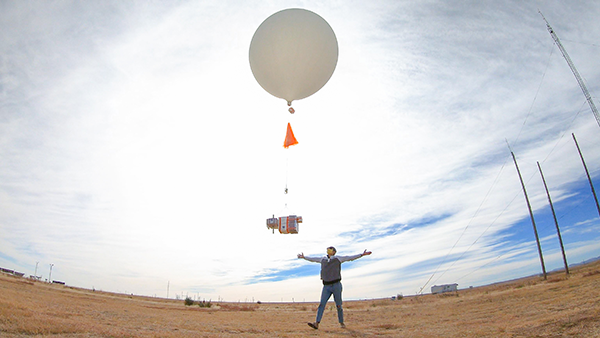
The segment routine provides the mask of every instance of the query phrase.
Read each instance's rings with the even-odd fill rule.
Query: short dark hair
[[[331,249],[335,252],[333,253],[337,253],[337,251],[335,247],[331,246],[326,249]]]

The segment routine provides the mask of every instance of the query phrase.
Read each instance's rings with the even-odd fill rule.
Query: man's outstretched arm
[[[308,261],[315,262],[319,263],[321,261],[321,257],[313,257],[305,256],[303,255],[305,254],[301,253],[297,255],[298,259],[304,259]]]
[[[337,256],[340,261],[343,262],[355,260],[362,257],[367,255],[371,255],[373,253],[370,251],[364,250],[364,252],[363,253],[350,256]]]

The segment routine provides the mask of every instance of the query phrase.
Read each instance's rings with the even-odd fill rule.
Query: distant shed
[[[0,268],[0,272],[8,274],[12,274],[10,275],[14,274],[14,270],[4,268]]]
[[[0,272],[7,274],[13,275],[19,277],[23,277],[24,275],[24,273],[18,272],[14,270],[4,268],[0,267]]]
[[[431,293],[433,294],[437,294],[447,292],[456,292],[458,284],[456,283],[453,284],[437,285],[432,286],[431,289]]]

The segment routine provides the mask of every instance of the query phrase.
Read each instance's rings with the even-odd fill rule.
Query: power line
[[[433,283],[437,282],[445,273],[469,251],[483,236],[496,222],[504,213],[519,195],[517,192],[513,198],[506,206],[496,217],[480,235],[462,254],[462,255],[455,260],[452,264],[452,265],[447,268]]]
[[[586,42],[577,41],[569,39],[564,39],[564,38],[561,40],[566,41],[573,42],[575,43],[587,45],[596,47],[600,47],[600,45],[595,44]]]
[[[515,141],[514,142],[516,145],[518,141],[525,125],[528,119],[531,114],[536,101],[540,90],[547,72],[549,67],[554,48],[552,48],[549,55],[547,60],[545,69],[540,80],[538,87],[534,96],[534,98],[526,116],[517,136]]]
[[[433,277],[439,270],[440,267],[445,263],[447,258],[456,246],[478,213],[496,184],[509,158],[507,157],[493,183],[476,211],[458,239],[446,255],[443,260],[420,290],[419,293],[427,286]],[[535,94],[531,105],[517,136],[515,143],[519,140],[521,134],[533,109],[541,88],[553,54],[553,48],[551,48],[546,64],[546,66]],[[451,266],[442,273],[436,280],[436,281],[444,275],[457,261],[463,257],[466,252],[466,250],[458,259],[453,262]],[[496,219],[506,210],[507,206]],[[482,233],[476,241],[484,235]],[[475,243],[474,243],[468,248],[470,249]],[[490,228],[491,224],[486,230]]]
[[[456,246],[470,225],[473,220],[477,215],[486,201],[490,194],[490,193],[496,185],[503,170],[507,162],[507,159],[502,166],[490,188],[474,214],[460,236],[446,255],[443,260],[419,291],[420,294],[422,291],[429,283],[433,277],[439,270],[440,267],[445,263],[447,258]],[[445,274],[446,270],[442,275]]]

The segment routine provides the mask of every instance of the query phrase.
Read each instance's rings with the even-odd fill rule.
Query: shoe
[[[314,329],[318,329],[318,323],[309,323],[311,322],[307,323],[308,325],[309,326]]]
[[[346,328],[346,325],[344,323],[340,323],[340,327],[342,328]]]

